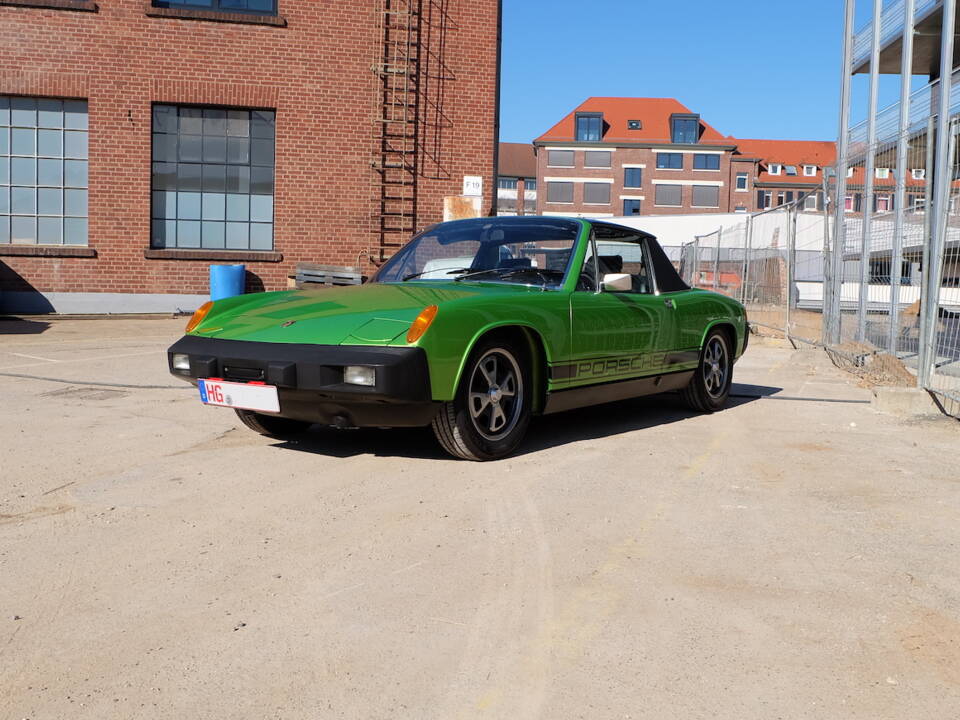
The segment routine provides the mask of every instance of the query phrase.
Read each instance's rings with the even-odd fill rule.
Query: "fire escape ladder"
[[[382,0],[382,48],[378,62],[372,70],[378,75],[380,96],[374,119],[375,131],[378,137],[378,148],[372,162],[376,175],[374,232],[377,236],[380,261],[385,260],[407,241],[417,227],[418,158],[422,37],[422,0]]]

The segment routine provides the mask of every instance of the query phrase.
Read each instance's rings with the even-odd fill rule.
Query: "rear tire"
[[[284,439],[294,437],[303,433],[310,427],[311,423],[304,421],[262,414],[247,410],[235,409],[237,416],[250,429],[262,435],[273,438]]]
[[[698,367],[689,383],[681,392],[681,396],[688,407],[699,412],[712,413],[722,408],[727,402],[732,381],[733,360],[729,340],[726,334],[720,330],[712,330],[708,335],[702,350]]]
[[[454,400],[443,404],[432,423],[432,428],[440,445],[453,456],[466,460],[481,461],[499,459],[512,453],[519,445],[527,430],[531,416],[532,388],[529,361],[525,352],[510,341],[492,338],[478,344],[468,360]]]

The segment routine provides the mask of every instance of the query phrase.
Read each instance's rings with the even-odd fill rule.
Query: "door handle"
[[[665,298],[664,301],[665,306],[671,309],[675,307],[672,299],[670,298]]]

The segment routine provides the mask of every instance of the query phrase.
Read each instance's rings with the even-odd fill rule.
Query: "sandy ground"
[[[0,324],[0,718],[507,718],[871,718],[952,718],[960,715],[960,475],[957,452],[960,424],[948,419],[907,421],[875,413],[855,379],[833,368],[821,352],[754,345],[736,369],[735,397],[727,410],[710,416],[692,415],[667,396],[558,415],[535,423],[521,455],[489,465],[448,460],[427,431],[316,431],[297,443],[274,442],[242,429],[230,411],[201,406],[190,387],[166,375],[164,348],[179,335],[183,320],[57,320]]]

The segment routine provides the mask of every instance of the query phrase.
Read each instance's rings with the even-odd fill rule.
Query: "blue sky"
[[[501,141],[530,143],[588,96],[675,97],[722,133],[747,138],[833,140],[837,137],[843,10],[843,0],[806,0],[800,3],[777,0],[687,0],[683,3],[655,0],[504,0],[503,63],[501,110]],[[856,77],[854,85],[853,114],[855,121],[866,116],[867,78]],[[881,82],[881,107],[897,99],[900,85],[894,77]],[[857,28],[869,21],[871,1],[859,0]]]

